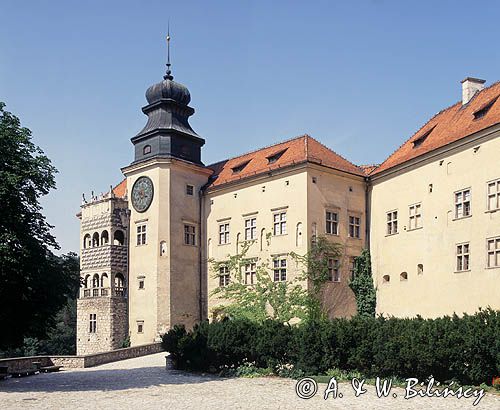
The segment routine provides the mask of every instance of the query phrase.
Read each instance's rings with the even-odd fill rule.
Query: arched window
[[[107,273],[103,273],[101,276],[100,286],[104,288],[104,287],[108,287],[108,277]]]
[[[91,245],[91,238],[90,234],[86,234],[84,237],[83,242],[83,248],[85,249],[90,247]]]
[[[417,267],[417,272],[419,275],[423,274],[423,270],[424,270],[423,264],[418,264]]]
[[[146,155],[151,153],[151,146],[149,145],[145,145],[143,148],[143,155]]]
[[[385,275],[381,278],[383,279],[383,283],[389,283],[390,281],[390,275]]]
[[[98,288],[100,283],[100,281],[99,274],[95,273],[97,274],[94,274],[92,281],[92,287],[94,288]]]
[[[302,224],[303,223],[299,222],[296,227],[296,247],[298,247],[302,246]]]
[[[93,234],[92,241],[92,246],[95,247],[99,246],[100,239],[98,231]]]
[[[90,275],[87,274],[84,279],[83,284],[85,289],[87,289],[89,286],[89,279]]]
[[[160,244],[160,256],[166,256],[167,248],[167,246],[166,241],[161,241]]]
[[[101,234],[101,245],[107,245],[109,242],[109,235],[107,230],[104,230]]]
[[[407,281],[408,279],[408,273],[406,272],[401,272],[400,277],[400,281]]]
[[[124,235],[123,231],[119,230],[116,230],[114,233],[113,244],[116,245],[124,245]]]
[[[120,273],[116,273],[114,279],[114,284],[115,288],[123,288],[125,285],[125,281],[124,276]]]

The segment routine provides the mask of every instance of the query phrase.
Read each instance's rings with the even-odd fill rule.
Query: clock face
[[[138,212],[144,212],[148,209],[151,204],[153,197],[154,190],[152,180],[144,175],[136,180],[133,186],[131,198],[134,209]]]

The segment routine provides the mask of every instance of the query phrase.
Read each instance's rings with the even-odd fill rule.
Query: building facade
[[[481,80],[468,79],[463,82],[463,101],[438,114],[379,166],[356,166],[308,135],[302,136],[210,165],[201,162],[201,149],[205,142],[191,127],[188,120],[194,113],[188,88],[174,81],[169,69],[162,81],[150,87],[146,93],[147,104],[142,110],[148,117],[146,127],[133,138],[134,161],[122,169],[125,179],[108,193],[84,202],[81,209],[81,276],[84,283],[78,303],[78,354],[117,349],[129,337],[132,345],[154,342],[176,323],[191,326],[200,321],[213,318],[223,301],[213,295],[214,289],[228,284],[232,277],[222,268],[213,272],[211,261],[221,262],[239,253],[245,243],[250,244],[242,274],[245,285],[254,283],[256,264],[263,260],[268,263],[270,277],[276,281],[293,281],[302,271],[290,254],[307,254],[315,238],[321,235],[342,246],[342,256],[330,262],[330,280],[325,285],[322,303],[330,317],[350,317],[356,313],[356,302],[348,284],[353,274],[353,261],[365,247],[371,250],[374,282],[377,289],[377,312],[385,315],[433,317],[453,313],[473,312],[482,307],[500,308],[500,290],[494,285],[500,277],[500,191],[500,166],[497,160],[500,153],[500,84],[484,89]]]

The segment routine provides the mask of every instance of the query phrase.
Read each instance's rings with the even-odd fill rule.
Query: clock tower
[[[200,190],[207,182],[212,171],[204,166],[201,160],[201,148],[205,142],[191,127],[188,120],[195,110],[188,105],[191,99],[188,88],[174,81],[168,60],[166,73],[162,81],[149,87],[146,93],[147,104],[142,110],[148,117],[145,127],[131,139],[134,146],[134,161],[122,170],[126,177],[130,200],[129,279],[129,327],[132,346],[155,341],[173,325],[182,324],[190,327],[201,319],[203,310],[201,273],[200,212]]]

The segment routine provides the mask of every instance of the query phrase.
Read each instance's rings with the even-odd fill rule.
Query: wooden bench
[[[52,365],[54,366],[44,366],[40,367],[39,371],[45,373],[54,372],[58,372],[62,366],[58,366]]]

